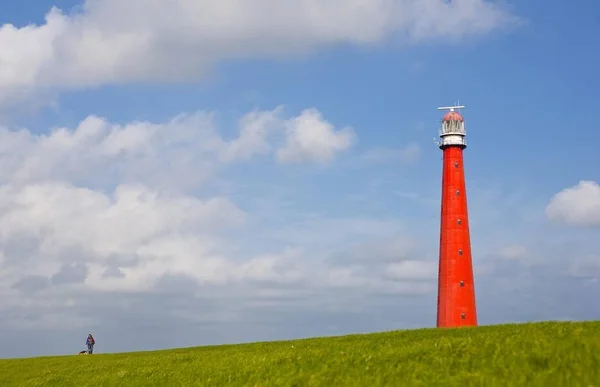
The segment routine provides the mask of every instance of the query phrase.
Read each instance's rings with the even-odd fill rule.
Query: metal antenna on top
[[[455,109],[464,109],[465,107],[466,106],[456,104],[458,105],[453,106],[439,107],[436,109],[441,110],[446,110],[455,111]]]

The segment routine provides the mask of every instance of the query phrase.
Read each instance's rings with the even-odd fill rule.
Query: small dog
[[[86,355],[88,354],[87,350],[83,350],[79,352],[78,355]]]

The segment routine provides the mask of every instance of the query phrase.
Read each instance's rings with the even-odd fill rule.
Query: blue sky
[[[429,142],[436,129],[429,129],[433,134],[427,137],[423,124],[431,127],[438,116],[435,106],[458,100],[468,105],[470,141],[478,145],[469,149],[470,157],[479,160],[487,154],[489,159],[480,172],[474,165],[468,172],[478,175],[498,170],[527,181],[531,175],[549,174],[547,166],[557,151],[563,154],[561,171],[552,170],[558,185],[539,187],[552,190],[572,179],[574,168],[585,178],[598,179],[594,165],[599,159],[593,150],[598,134],[591,114],[597,102],[594,91],[600,86],[595,70],[598,62],[597,22],[598,4],[585,0],[575,7],[559,2],[528,1],[523,4],[509,4],[527,23],[508,34],[482,38],[463,44],[435,44],[397,49],[392,42],[381,48],[334,47],[294,61],[266,60],[220,63],[205,82],[158,86],[148,85],[120,85],[60,95],[59,108],[21,117],[17,122],[43,130],[49,125],[73,125],[92,112],[118,122],[125,122],[136,119],[163,120],[181,112],[199,109],[216,109],[226,116],[258,108],[269,109],[282,103],[293,112],[309,106],[319,107],[332,122],[353,126],[362,132],[360,147],[385,143],[400,143],[407,136],[423,145],[423,151],[438,152]],[[34,7],[17,2],[2,1],[2,21],[22,26],[29,22],[41,22],[44,14],[53,4],[67,11],[78,3],[71,1],[54,2],[38,1]],[[510,165],[506,164],[504,149],[496,134],[500,130],[508,137],[513,137]],[[564,130],[566,124],[570,134],[558,141],[548,134]],[[526,172],[519,166],[525,158],[530,166]],[[435,162],[432,156],[423,160]],[[556,119],[558,114],[569,118]]]
[[[48,336],[45,345],[21,350],[0,349],[2,357],[75,352],[89,329],[95,332],[103,352],[432,326],[435,318],[435,276],[439,219],[441,152],[433,142],[441,115],[435,108],[459,101],[466,106],[468,145],[465,156],[480,323],[484,324],[542,319],[596,319],[600,312],[593,300],[600,295],[600,247],[594,234],[600,225],[600,203],[597,107],[600,5],[596,2],[508,1],[505,8],[491,8],[498,2],[454,1],[456,9],[447,9],[443,1],[427,0],[427,13],[414,12],[407,1],[389,1],[400,17],[391,21],[377,13],[385,1],[371,2],[360,29],[341,16],[357,17],[352,9],[327,14],[323,25],[286,10],[287,1],[279,11],[294,28],[270,19],[266,0],[256,4],[256,25],[248,18],[247,24],[219,24],[201,16],[211,8],[210,2],[200,2],[184,21],[157,3],[134,13],[111,0],[90,0],[91,8],[71,14],[78,1],[38,1],[33,3],[0,0],[0,21],[22,29],[29,23],[42,24],[52,5],[61,8],[67,16],[29,40],[0,29],[0,75],[0,96],[1,122],[6,129],[0,154],[4,188],[1,197],[0,242],[3,250],[2,293],[15,299],[0,306],[9,319],[2,333],[29,343]],[[308,133],[325,120],[337,131],[349,126],[353,139],[335,149],[319,130],[296,143],[302,158],[287,162],[276,155],[288,138],[284,132],[311,107],[320,111],[320,120],[304,121],[295,133]],[[250,156],[224,159],[228,142],[239,136],[240,118],[251,111],[263,111],[275,127],[267,130],[268,150],[246,143]],[[132,56],[108,52],[116,43],[98,47],[75,37],[94,28],[120,37],[156,28],[155,45]],[[93,134],[65,139],[51,130],[66,127],[71,134],[78,127]],[[81,122],[91,115],[106,119],[100,136],[93,121]],[[45,308],[34,307],[40,290],[46,290]],[[179,114],[189,114],[180,126],[167,124]],[[319,149],[331,151],[329,159],[318,161]],[[98,273],[108,269],[121,273],[112,279]],[[393,33],[380,32],[376,23],[387,23]],[[128,133],[109,143],[105,134]],[[44,43],[50,31],[59,31],[52,43]],[[213,112],[212,122],[194,112]],[[237,10],[222,8],[224,20]],[[152,310],[165,302],[162,316]],[[357,44],[368,32],[371,43]],[[27,130],[27,139],[18,136],[17,129]],[[465,33],[453,40],[448,37],[459,30]]]

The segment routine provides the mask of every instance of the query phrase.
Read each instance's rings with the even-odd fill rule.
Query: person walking
[[[93,352],[93,347],[95,343],[95,340],[91,334],[88,334],[88,336],[86,340],[87,350],[88,348],[88,354],[92,354]]]

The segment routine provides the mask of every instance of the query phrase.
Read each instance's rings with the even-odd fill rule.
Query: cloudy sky
[[[600,319],[600,185],[600,126],[597,118],[600,54],[597,0],[566,1],[412,0],[126,0],[38,0],[34,2],[0,0],[0,357],[66,354],[82,350],[88,331],[96,335],[98,352],[127,351],[435,326],[441,153],[434,143],[440,117],[436,106],[465,103],[469,147],[465,152],[479,321],[484,324],[551,319]]]

